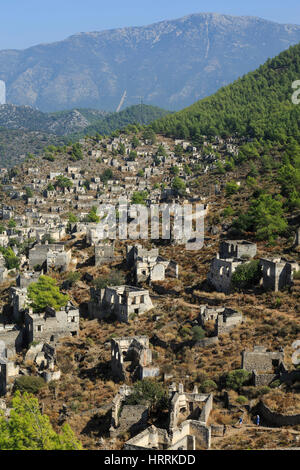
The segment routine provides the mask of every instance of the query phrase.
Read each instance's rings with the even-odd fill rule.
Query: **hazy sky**
[[[97,31],[119,27],[147,25],[165,19],[174,19],[191,13],[208,12],[213,12],[236,15],[246,15],[257,16],[283,23],[300,24],[300,0],[294,0],[208,0],[71,0],[0,0],[0,19],[1,23],[0,32],[0,49],[6,49],[11,48],[22,49],[36,44],[60,40],[77,32],[90,31]]]

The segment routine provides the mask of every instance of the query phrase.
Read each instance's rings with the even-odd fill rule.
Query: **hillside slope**
[[[81,111],[76,109],[68,111],[50,114],[51,113],[44,113],[29,106],[16,106],[7,104],[9,105],[0,105],[0,127],[8,129],[17,129],[33,131],[39,131],[59,135],[61,136],[80,131],[88,126],[94,121],[104,117],[108,114],[102,111],[93,111],[96,115],[93,120],[92,110]],[[91,115],[91,120],[88,119]]]
[[[218,89],[246,73],[256,68],[266,60],[300,41],[300,26],[278,24],[255,17],[235,17],[211,13],[201,13],[170,21],[164,21],[147,26],[77,34],[59,42],[39,45],[25,50],[8,50],[0,51],[0,80],[6,81],[7,91],[7,102],[19,105],[31,105],[43,111],[54,111],[66,109],[88,107],[115,111],[125,90],[127,91],[126,105],[129,106],[137,102],[137,96],[143,96],[146,103],[172,110],[177,110],[213,93]]]
[[[241,78],[232,84],[223,88],[212,96],[196,103],[180,112],[153,123],[154,130],[169,135],[197,140],[201,134],[210,135],[230,135],[236,133],[241,136],[247,136],[255,138],[263,137],[272,140],[284,140],[287,136],[300,137],[300,106],[292,103],[292,83],[300,78],[300,43],[283,52],[272,60],[268,60],[263,66]]]
[[[90,109],[77,109],[52,113],[45,113],[28,106],[1,105],[0,109],[0,165],[9,166],[18,163],[19,157],[23,158],[28,152],[38,155],[47,145],[59,145],[78,140],[86,135],[103,134],[110,134],[114,131],[125,127],[130,124],[147,124],[169,113],[161,108],[145,105],[138,105],[129,107],[118,113],[111,113]]]
[[[117,130],[122,129],[131,124],[137,123],[143,125],[147,125],[158,119],[170,114],[169,112],[160,108],[142,104],[144,105],[139,105],[131,106],[118,113],[110,113],[101,119],[95,121],[81,132],[73,136],[73,138],[80,137],[84,135],[92,135],[96,133],[99,133],[103,135],[108,135]]]

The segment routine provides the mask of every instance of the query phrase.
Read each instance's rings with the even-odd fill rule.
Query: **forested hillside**
[[[191,139],[197,142],[201,135],[230,135],[234,134],[256,138],[263,138],[274,141],[285,141],[288,135],[300,139],[300,107],[293,104],[291,99],[293,94],[292,83],[300,78],[300,44],[286,50],[275,58],[266,62],[263,66],[239,79],[232,84],[219,90],[215,95],[197,102],[191,106],[175,114],[166,117],[152,124],[153,129],[168,136],[175,136],[179,138]]]
[[[149,124],[155,120],[165,116],[169,114],[169,112],[158,107],[143,104],[139,105],[131,106],[118,113],[112,113],[101,119],[96,120],[93,124],[84,129],[82,132],[77,134],[77,136],[90,135],[97,133],[104,135],[108,135],[117,130],[122,129],[131,124],[138,124],[145,125]]]

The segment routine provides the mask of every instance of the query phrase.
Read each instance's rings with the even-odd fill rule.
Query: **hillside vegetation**
[[[191,139],[198,143],[202,135],[221,135],[228,136],[233,134],[282,142],[286,141],[288,136],[292,136],[298,140],[300,136],[300,107],[293,104],[291,99],[293,91],[292,86],[293,82],[300,79],[300,44],[285,51],[275,58],[268,61],[256,70],[239,79],[232,84],[221,89],[213,96],[197,102],[184,110],[155,122],[152,126],[155,131],[170,136],[174,136],[178,138]]]
[[[104,135],[108,135],[117,130],[122,129],[131,124],[136,124],[147,125],[156,120],[169,114],[169,112],[158,107],[143,104],[141,105],[137,105],[131,106],[118,113],[111,113],[103,118],[95,121],[82,132],[73,136],[74,138],[85,135],[93,135],[97,133]]]
[[[50,145],[59,146],[76,141],[87,135],[93,135],[97,134],[108,135],[117,130],[122,129],[131,124],[148,125],[153,121],[168,114],[168,112],[160,108],[147,105],[138,105],[129,107],[118,113],[108,113],[101,111],[89,109],[84,109],[65,111],[54,113],[44,113],[28,106],[2,105],[0,109],[0,165],[9,167],[15,165],[29,153],[35,155],[40,155],[46,147]]]

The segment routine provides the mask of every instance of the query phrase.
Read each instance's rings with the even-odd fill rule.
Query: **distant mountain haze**
[[[29,105],[44,111],[55,111],[76,108],[96,108],[109,111],[116,110],[125,91],[127,92],[124,107],[138,103],[141,96],[145,103],[162,107],[169,110],[177,110],[213,93],[221,87],[230,83],[240,76],[256,68],[270,58],[300,41],[300,26],[279,24],[254,17],[235,17],[211,13],[205,13],[187,16],[173,21],[163,21],[146,27],[133,27],[97,32],[76,34],[60,42],[38,45],[25,50],[8,50],[0,51],[0,79],[6,82],[7,102],[17,105]]]
[[[36,155],[43,153],[43,149],[49,145],[61,145],[71,141],[76,141],[87,135],[94,135],[98,133],[108,135],[119,129],[125,129],[128,125],[141,124],[146,125],[168,114],[166,110],[148,105],[134,105],[117,112],[109,113],[98,110],[83,108],[51,113],[45,113],[27,105],[19,106],[7,104],[0,106],[0,166],[13,166],[29,152]]]

